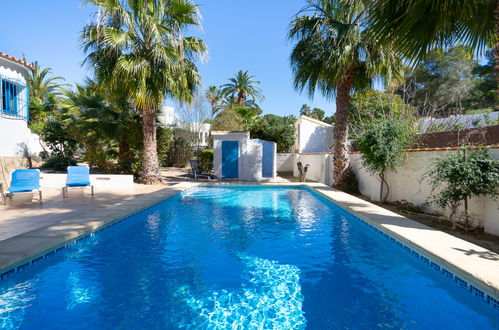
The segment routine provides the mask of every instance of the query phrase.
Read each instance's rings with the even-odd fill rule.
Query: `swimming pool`
[[[495,309],[413,256],[413,251],[407,250],[311,190],[302,188],[233,186],[193,188],[88,237],[0,281],[0,326],[4,328],[72,328],[223,328],[235,326],[243,327],[324,329],[331,328],[409,328],[495,329],[499,327],[499,310]]]

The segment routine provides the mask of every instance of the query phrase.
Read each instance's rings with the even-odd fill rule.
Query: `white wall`
[[[396,172],[387,173],[387,181],[390,187],[390,191],[387,200],[391,202],[398,200],[406,200],[414,204],[419,205],[424,204],[431,195],[432,188],[427,173],[436,160],[456,151],[422,151],[420,152],[409,152],[405,164],[399,167]],[[469,210],[473,217],[479,225],[483,225],[486,232],[499,236],[499,206],[498,202],[487,198],[479,197],[470,199],[469,204]],[[379,200],[380,179],[375,176],[371,175],[362,167],[361,163],[360,154],[354,154],[350,156],[352,167],[357,176],[361,193],[369,197],[373,200]],[[426,210],[433,213],[449,215],[449,210],[442,209],[433,205],[427,205]],[[489,149],[489,155],[495,159],[499,159],[499,149]]]
[[[178,124],[179,120],[178,116],[176,115],[173,107],[169,106],[162,106],[157,116],[158,122],[163,126],[170,126]]]
[[[293,172],[294,166],[294,154],[290,153],[280,153],[276,155],[276,166],[277,172]]]
[[[387,200],[391,202],[399,200],[405,200],[417,205],[424,204],[431,195],[431,186],[426,173],[437,159],[455,151],[422,151],[407,153],[407,161],[394,172],[387,173],[386,178],[390,187],[390,191]],[[485,232],[499,236],[499,202],[487,198],[480,197],[469,200],[469,211],[478,224],[484,226]],[[307,174],[308,179],[321,182],[330,185],[332,181],[332,166],[333,154],[296,154],[294,164],[294,176],[298,176],[298,171],[296,165],[296,161],[302,161],[303,165],[310,164],[309,172]],[[357,177],[360,192],[375,201],[379,200],[380,181],[378,177],[370,174],[362,167],[360,154],[350,154],[350,164]],[[427,205],[426,210],[433,213],[449,215],[449,210],[445,210],[432,205]],[[492,158],[499,160],[499,149],[489,149],[489,153]]]
[[[296,125],[297,135],[297,152],[302,153],[327,152],[329,151],[329,147],[333,144],[333,126],[323,126],[304,120],[303,120],[298,124]]]
[[[96,174],[90,174],[90,181],[93,186],[97,188],[107,188],[111,189],[122,188],[129,188],[133,187],[133,175],[118,175]],[[67,177],[67,174],[45,173],[42,172],[40,176],[40,183],[41,187],[48,187],[61,188],[65,186]]]
[[[330,176],[329,174],[332,168],[329,161],[329,154],[323,153],[325,154],[294,154],[293,167],[293,176],[299,177],[299,171],[297,165],[298,162],[301,162],[304,168],[308,163],[309,167],[306,176],[307,181],[311,181],[320,182],[329,185],[331,184]]]
[[[254,142],[250,140],[246,140],[243,144],[242,151],[242,157],[240,157],[240,162],[242,163],[242,167],[243,171],[239,175],[239,179],[246,181],[262,181],[262,174],[263,152],[263,145]]]
[[[29,152],[36,154],[43,150],[40,144],[38,136],[34,134],[28,129],[26,120],[20,119],[13,119],[0,117],[0,131],[2,134],[2,140],[0,144],[0,157],[23,157],[23,150],[25,146],[27,147]]]
[[[25,86],[26,84],[25,76],[29,74],[29,70],[21,64],[14,63],[4,58],[0,58],[0,76],[1,76],[17,81]]]

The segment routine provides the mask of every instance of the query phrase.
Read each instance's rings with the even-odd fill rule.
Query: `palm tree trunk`
[[[495,110],[499,110],[499,1],[496,2],[495,15],[495,30],[496,32],[494,38],[495,38],[494,42],[494,46],[493,50],[495,63],[494,68],[495,77],[496,81],[496,95]]]
[[[333,165],[334,187],[343,191],[346,187],[346,172],[349,166],[348,147],[348,114],[350,103],[350,93],[353,81],[353,69],[348,69],[339,83],[337,87],[336,106],[336,120],[334,130],[334,140],[333,153],[334,151]]]
[[[143,150],[142,170],[140,180],[141,183],[146,184],[155,184],[160,182],[161,180],[157,151],[156,130],[156,109],[147,109],[142,112],[143,122],[143,144],[144,152]]]
[[[244,103],[246,96],[246,94],[242,91],[241,90],[238,94],[237,100],[237,104],[240,106],[242,106]]]
[[[133,153],[132,152],[130,148],[130,146],[127,140],[127,131],[123,128],[120,133],[119,140],[119,160],[118,158],[119,167],[122,171],[126,173],[130,173],[132,168]]]

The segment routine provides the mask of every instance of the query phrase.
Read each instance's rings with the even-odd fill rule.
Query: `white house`
[[[158,121],[162,127],[179,127],[190,131],[198,135],[198,141],[195,141],[192,146],[197,147],[208,147],[209,143],[209,139],[211,127],[211,124],[194,122],[183,122],[180,118],[175,112],[174,108],[170,106],[163,106],[160,110],[158,114]]]
[[[257,139],[250,139],[250,133],[246,131],[211,131],[214,142],[214,172],[217,177],[224,179],[235,179],[245,181],[259,181],[272,180],[276,178],[276,143]]]
[[[329,152],[331,147],[333,144],[333,125],[321,121],[313,118],[301,115],[295,122],[296,138],[294,149],[295,152],[300,153],[308,153]]]
[[[29,111],[29,92],[26,79],[33,67],[30,63],[0,52],[0,132],[2,132],[2,140],[0,144],[0,181],[8,181],[10,176],[10,171],[16,168],[22,168],[26,166],[25,154],[37,154],[43,150],[38,136],[32,133],[28,127]]]
[[[192,132],[193,133],[198,135],[198,141],[194,141],[193,146],[198,147],[208,147],[209,143],[209,139],[211,128],[211,124],[206,123],[188,122],[184,122],[186,123],[181,123],[179,126]]]
[[[177,126],[180,121],[179,117],[175,114],[175,111],[173,107],[169,106],[162,106],[159,112],[157,117],[158,121],[162,126],[166,127],[173,126]]]

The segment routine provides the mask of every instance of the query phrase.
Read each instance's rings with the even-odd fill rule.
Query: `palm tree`
[[[135,157],[132,148],[141,142],[140,116],[130,105],[128,98],[120,90],[112,91],[104,88],[97,82],[87,77],[83,85],[77,85],[74,91],[65,92],[65,104],[75,115],[76,133],[78,140],[84,145],[86,152],[84,157],[91,162],[92,155],[104,153],[108,150],[118,149],[118,163],[120,170],[126,173],[130,173],[132,169],[132,163]],[[106,159],[100,164],[100,168],[103,163],[111,163],[110,159]]]
[[[389,46],[378,47],[369,35],[365,25],[366,21],[365,1],[359,0],[307,0],[307,5],[290,24],[289,38],[294,44],[290,59],[294,76],[294,87],[300,91],[306,90],[312,98],[317,88],[326,98],[336,97],[336,120],[334,132],[334,186],[340,189],[345,188],[345,174],[349,164],[347,144],[348,136],[348,111],[350,104],[350,95],[352,91],[359,90],[372,86],[373,79],[391,76],[398,67],[400,60]]]
[[[458,42],[467,44],[475,48],[483,49],[487,46],[498,45],[499,41],[495,36],[499,35],[499,2],[495,0],[441,0],[437,1],[425,0],[376,0],[371,2],[370,11],[371,28],[375,35],[382,41],[395,41],[396,47],[404,52],[408,58],[421,60],[433,48]]]
[[[493,47],[495,62],[494,72],[499,86],[499,0],[440,0],[436,1],[428,0],[376,0],[371,2],[370,13],[370,19],[372,23],[371,31],[380,42],[393,42],[404,55],[415,62],[424,59],[432,48],[446,46],[458,43],[463,43],[481,51],[488,47]],[[499,88],[496,95],[499,101]]]
[[[232,96],[236,97],[236,101],[239,106],[242,106],[246,100],[249,95],[252,101],[261,101],[264,99],[260,86],[256,86],[261,82],[254,80],[255,76],[253,75],[249,75],[248,71],[242,72],[244,71],[240,70],[235,77],[229,79],[230,82],[222,86],[221,85],[223,96]]]
[[[216,113],[220,110],[219,103],[221,100],[223,96],[222,97],[222,93],[220,90],[217,86],[209,86],[205,92],[205,95],[211,106],[212,114],[212,116],[216,115]]]
[[[166,95],[181,101],[189,101],[200,83],[200,75],[193,60],[206,54],[206,44],[196,37],[185,37],[185,31],[200,26],[200,21],[198,7],[188,0],[86,0],[98,6],[99,10],[96,21],[86,26],[82,33],[83,46],[87,56],[85,63],[94,68],[96,76],[104,85],[119,86],[127,92],[134,106],[141,113],[143,126],[143,148],[142,169],[140,181],[146,184],[153,184],[161,181],[156,143],[156,114]]]
[[[30,121],[35,120],[35,121],[42,120],[47,116],[44,105],[51,102],[54,102],[54,99],[60,96],[64,93],[64,87],[69,85],[61,83],[65,79],[58,76],[51,76],[52,70],[51,68],[46,68],[42,69],[37,61],[33,63],[34,68],[26,78],[30,96],[29,101]]]

